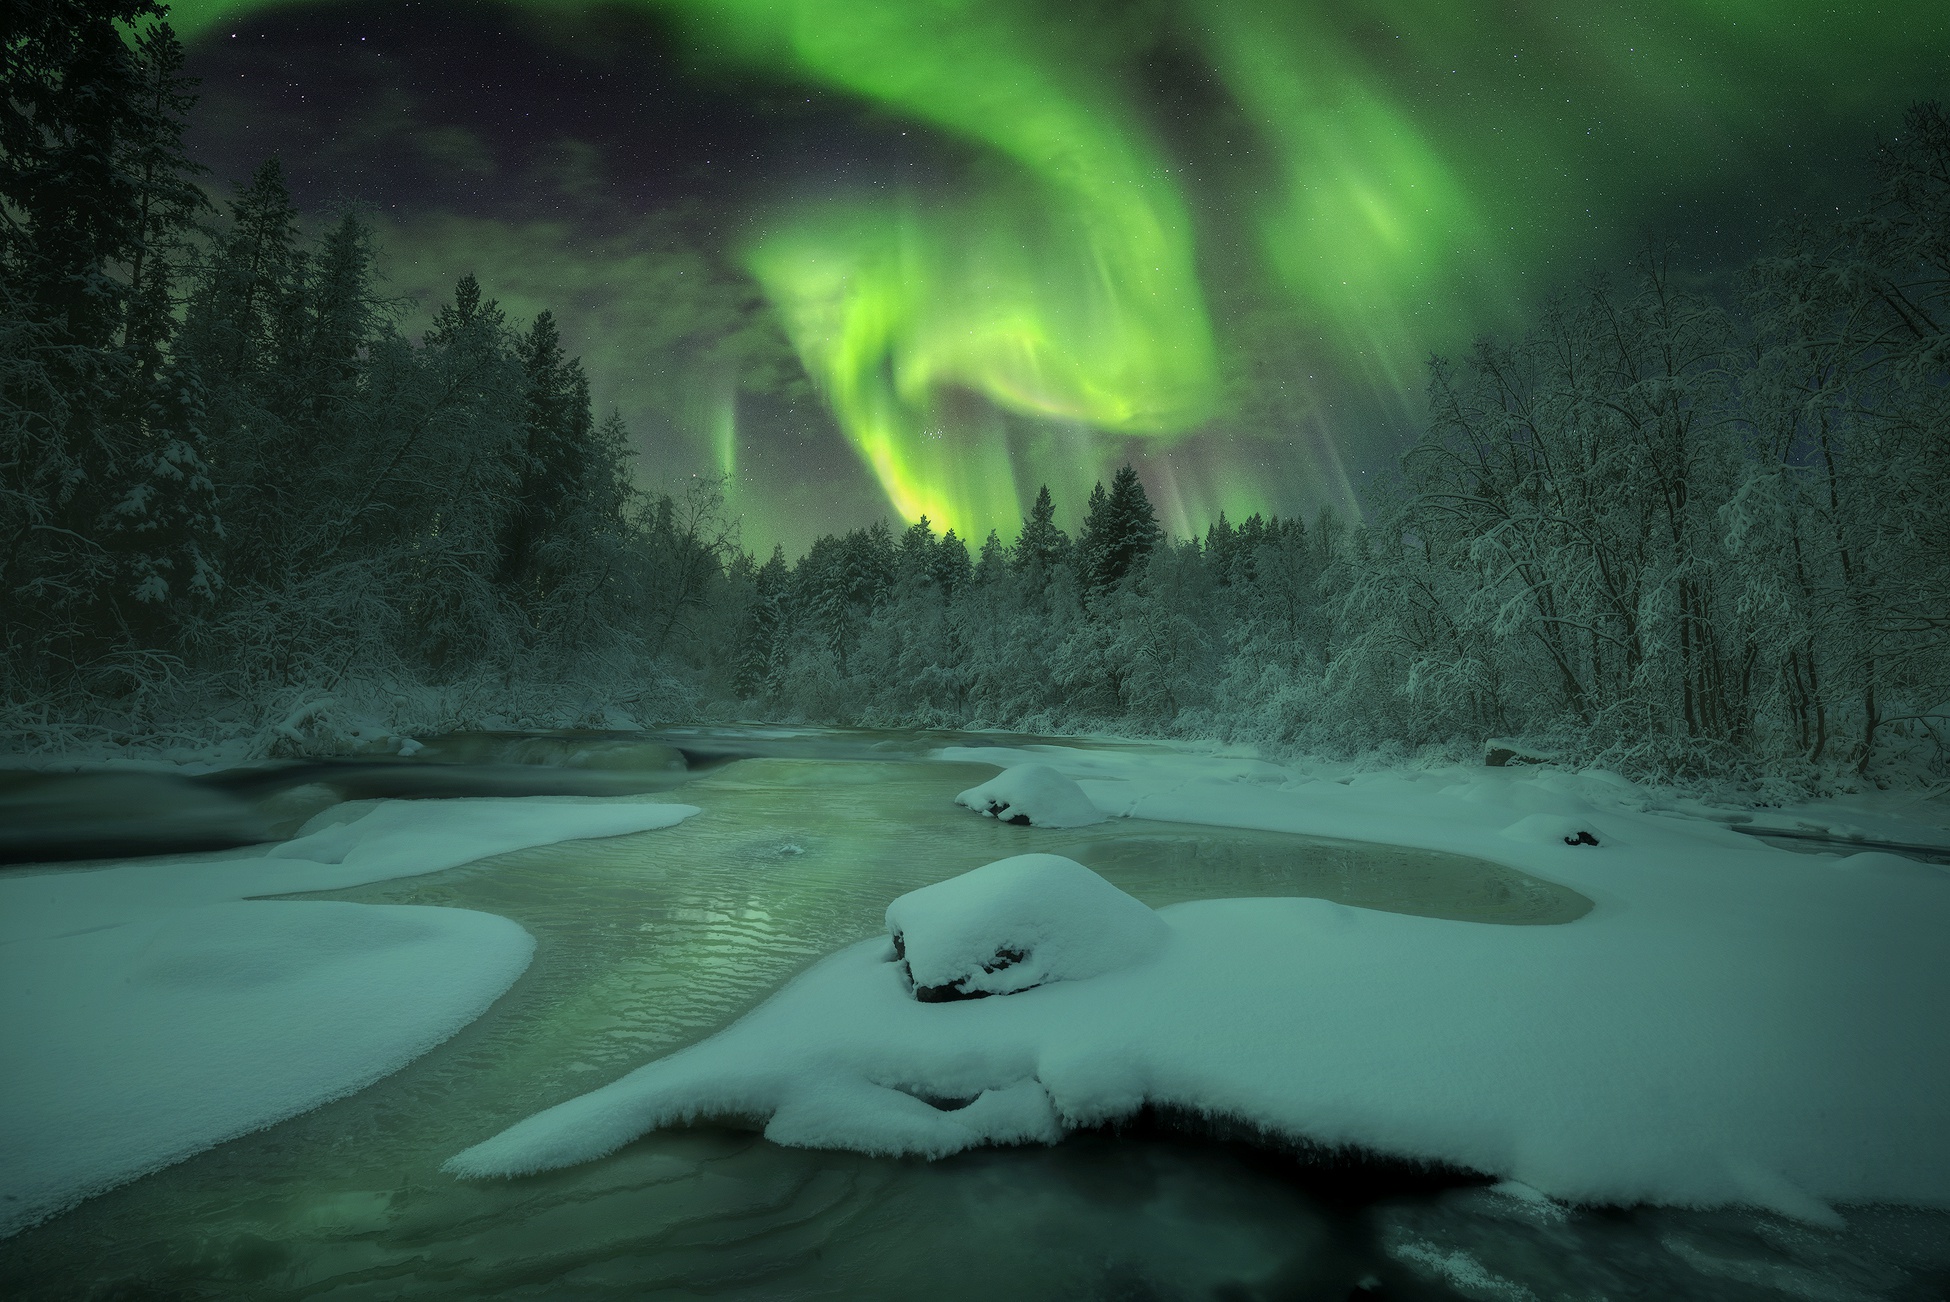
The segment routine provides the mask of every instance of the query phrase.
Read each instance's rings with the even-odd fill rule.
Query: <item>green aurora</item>
[[[636,0],[676,20],[708,63],[840,93],[967,148],[953,182],[777,196],[745,214],[738,259],[769,301],[807,375],[894,511],[979,537],[992,526],[1010,536],[1038,482],[1074,501],[1139,439],[1257,447],[1147,474],[1174,528],[1276,506],[1265,461],[1309,456],[1316,501],[1350,502],[1349,475],[1336,456],[1350,409],[1315,407],[1301,377],[1333,374],[1397,426],[1414,419],[1425,358],[1513,324],[1549,285],[1629,253],[1645,222],[1692,194],[1751,180],[1806,131],[1811,141],[1888,130],[1903,102],[1935,93],[1950,58],[1945,19],[1935,0],[1902,0],[1872,8],[1767,0],[1461,4],[1453,0],[1210,0],[1052,5],[1005,0]],[[733,376],[720,367],[694,378],[690,423],[721,471],[739,469]],[[305,0],[178,0],[171,17],[187,40],[245,14]],[[1154,92],[1164,54],[1199,90],[1191,109],[1174,113]],[[531,20],[571,28],[596,7],[581,0],[528,0]],[[1300,387],[1269,415],[1266,388]]]

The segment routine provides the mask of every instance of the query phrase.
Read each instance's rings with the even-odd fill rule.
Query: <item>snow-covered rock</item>
[[[959,793],[956,802],[976,811],[1012,823],[1024,823],[1043,828],[1073,828],[1105,821],[1106,815],[1097,808],[1074,780],[1048,765],[1034,763],[1008,768],[986,783]]]
[[[1542,813],[1530,815],[1503,829],[1501,835],[1513,841],[1542,845],[1560,844],[1570,846],[1596,846],[1603,843],[1589,819],[1584,817]]]
[[[1169,929],[1154,911],[1074,860],[1050,854],[1029,854],[1006,859],[896,898],[885,916],[897,960],[902,962],[920,1002],[940,1002],[1014,993],[1054,982],[1085,979],[1141,963],[1157,955]]]

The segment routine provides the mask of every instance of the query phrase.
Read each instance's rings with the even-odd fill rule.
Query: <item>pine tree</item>
[[[952,528],[944,534],[935,547],[930,564],[930,577],[945,599],[950,599],[970,581],[973,571],[966,545]]]
[[[775,545],[772,555],[757,571],[754,582],[754,598],[733,681],[734,689],[739,696],[750,699],[765,690],[776,668],[779,644],[784,628],[790,583],[790,576],[782,545]]]
[[[983,587],[989,587],[999,582],[1007,575],[1009,563],[1007,549],[1000,539],[997,531],[992,528],[983,543],[973,568],[972,577],[974,584]]]
[[[129,258],[121,345],[132,353],[139,376],[154,377],[175,330],[173,291],[186,262],[189,238],[212,205],[195,179],[207,170],[189,160],[183,141],[188,114],[196,102],[195,81],[182,73],[185,54],[168,23],[159,23],[138,32],[134,40],[142,105],[141,128],[128,142],[126,166],[136,188],[135,242]]]
[[[1040,487],[1030,516],[1026,519],[1014,547],[1013,564],[1018,571],[1044,579],[1069,558],[1071,540],[1054,522],[1054,508],[1048,486]]]
[[[1237,533],[1222,509],[1216,521],[1208,526],[1204,547],[1206,561],[1218,584],[1229,587],[1233,582],[1237,548]]]
[[[933,583],[934,578],[934,555],[937,545],[937,540],[928,517],[924,515],[903,532],[898,547],[896,566],[898,578],[911,584]]]
[[[195,414],[224,516],[224,569],[231,583],[271,583],[290,560],[289,537],[299,514],[301,483],[294,466],[288,424],[278,405],[277,347],[280,322],[287,320],[299,292],[304,264],[297,246],[297,214],[276,158],[264,163],[230,205],[230,222],[198,270],[172,364],[175,388],[194,397]]]
[[[565,356],[552,311],[541,312],[516,350],[527,382],[522,405],[525,440],[517,456],[515,500],[500,542],[500,583],[512,589],[523,589],[535,597],[550,581],[545,555],[551,542],[564,542],[563,529],[576,498],[586,485],[592,468],[591,437],[594,427],[587,380],[579,360]]]
[[[202,201],[181,142],[191,83],[181,75],[182,54],[157,5],[141,0],[48,0],[3,11],[6,91],[0,105],[0,343],[0,601],[7,609],[4,655],[30,678],[45,668],[81,666],[133,638],[151,647],[174,636],[173,621],[158,614],[167,596],[214,593],[215,570],[199,552],[216,527],[195,436],[170,426],[194,400],[160,377],[173,322],[168,282]]]
[[[111,504],[101,523],[105,543],[118,558],[118,588],[139,603],[120,616],[133,635],[150,644],[167,644],[210,609],[222,585],[220,556],[224,533],[203,430],[203,394],[196,380],[169,363],[169,347],[176,332],[174,287],[189,257],[189,239],[210,202],[194,179],[205,170],[188,160],[183,141],[188,112],[195,102],[194,81],[183,75],[184,52],[166,22],[139,30],[133,38],[139,110],[135,129],[123,143],[122,167],[134,190],[134,244],[127,257],[120,340],[115,350],[119,388],[110,413],[124,450],[110,482]]]
[[[1087,594],[1094,595],[1109,591],[1139,568],[1164,536],[1134,468],[1127,463],[1115,476],[1107,494],[1100,483],[1094,487],[1078,545],[1079,571]]]
[[[347,213],[324,238],[308,269],[310,274],[294,296],[298,311],[278,362],[278,381],[287,394],[281,404],[301,445],[326,437],[341,407],[353,396],[359,372],[360,353],[370,342],[378,322],[373,289],[372,232],[357,217]]]

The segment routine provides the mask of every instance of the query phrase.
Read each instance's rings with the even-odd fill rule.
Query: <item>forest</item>
[[[1109,733],[1248,741],[1278,752],[1506,754],[1602,765],[1636,776],[1795,791],[1943,773],[1950,743],[1950,116],[1918,104],[1879,147],[1875,184],[1841,220],[1790,222],[1737,277],[1698,285],[1657,245],[1626,270],[1560,293],[1520,333],[1429,364],[1426,429],[1355,517],[1216,519],[1199,539],[1168,537],[1129,466],[1077,509],[1043,491],[1015,538],[964,539],[920,521],[819,538],[802,557],[747,552],[718,483],[641,487],[622,418],[600,415],[550,313],[515,321],[467,274],[417,338],[385,291],[373,232],[355,211],[308,235],[275,158],[220,202],[183,146],[195,95],[177,42],[149,0],[61,1],[16,20],[0,144],[0,738],[19,752],[231,746],[258,754],[355,748],[451,727],[622,727],[701,719]]]

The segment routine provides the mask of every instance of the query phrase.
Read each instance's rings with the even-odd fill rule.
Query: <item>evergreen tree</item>
[[[538,596],[553,577],[546,570],[550,542],[560,542],[570,509],[597,461],[592,452],[593,421],[587,380],[579,360],[565,356],[552,312],[540,313],[516,350],[526,379],[522,408],[525,437],[516,459],[516,487],[513,506],[501,538],[500,582],[510,589],[525,589],[528,597]]]
[[[970,581],[973,571],[966,545],[951,527],[936,544],[930,563],[930,577],[944,599],[951,599]]]
[[[1025,521],[1014,548],[1013,563],[1018,571],[1045,578],[1069,558],[1070,542],[1066,534],[1054,522],[1054,508],[1048,486],[1040,486],[1031,514]]]
[[[755,575],[755,588],[748,626],[739,655],[734,677],[734,689],[741,698],[752,698],[765,690],[775,670],[779,643],[785,620],[790,577],[782,545],[775,545],[772,555]]]
[[[1093,595],[1110,590],[1139,568],[1164,536],[1135,470],[1128,463],[1115,474],[1108,494],[1100,483],[1094,487],[1078,545],[1079,568],[1086,592]]]
[[[938,543],[928,517],[924,515],[906,529],[901,536],[896,563],[898,578],[911,584],[930,583],[934,582],[934,555]]]
[[[276,364],[280,407],[296,438],[294,452],[327,438],[341,407],[352,398],[358,382],[361,351],[370,343],[378,322],[373,290],[373,256],[370,230],[355,216],[348,214],[323,238],[316,257],[308,260],[305,280],[291,287],[289,319]]]
[[[972,577],[974,583],[982,587],[989,587],[1001,581],[1008,573],[1009,562],[1007,549],[1000,539],[996,530],[991,529],[983,543],[973,568]]]
[[[1216,520],[1208,526],[1204,547],[1204,554],[1217,582],[1222,586],[1228,586],[1233,582],[1238,546],[1237,532],[1222,510]]]
[[[0,603],[6,606],[4,655],[28,677],[83,668],[128,639],[168,639],[183,611],[163,611],[171,596],[208,599],[218,586],[206,544],[216,529],[203,457],[193,435],[170,426],[194,400],[162,380],[162,364],[173,323],[168,282],[202,201],[181,144],[183,117],[193,99],[178,45],[155,4],[122,0],[93,4],[50,0],[0,10],[7,90],[0,104],[0,352],[0,526]]]
[[[278,405],[280,384],[276,369],[278,330],[299,295],[303,263],[297,245],[297,214],[276,158],[265,162],[231,203],[229,225],[217,237],[192,286],[172,372],[179,391],[196,395],[194,416],[224,514],[224,566],[231,583],[268,583],[290,559],[289,542],[304,485],[295,465],[288,424]]]

